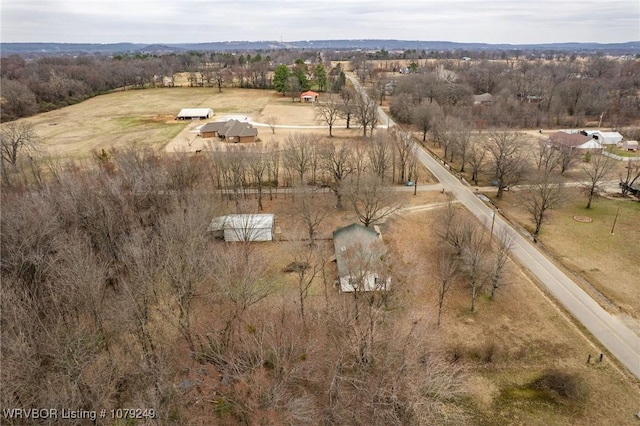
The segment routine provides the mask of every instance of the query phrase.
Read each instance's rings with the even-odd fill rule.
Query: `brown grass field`
[[[640,410],[640,390],[638,381],[631,378],[605,353],[603,363],[593,361],[603,350],[559,307],[515,265],[511,265],[508,286],[501,288],[494,302],[481,296],[475,314],[469,312],[470,291],[462,281],[455,286],[445,304],[443,324],[438,330],[434,326],[436,304],[432,278],[438,257],[436,228],[438,209],[402,211],[381,225],[383,237],[395,255],[395,269],[403,277],[395,290],[405,302],[405,316],[432,330],[434,344],[448,357],[457,359],[468,375],[465,403],[473,414],[471,423],[482,425],[637,425],[634,414]],[[212,107],[217,115],[244,115],[259,123],[270,115],[278,116],[280,125],[317,126],[311,106],[294,102],[271,91],[224,89],[222,93],[210,88],[172,88],[120,92],[97,97],[79,104],[30,118],[45,147],[54,155],[85,158],[95,149],[123,146],[135,143],[164,150],[170,142],[187,136],[198,123],[175,122],[172,117],[183,107]],[[571,270],[587,279],[606,296],[616,300],[622,312],[637,316],[640,311],[639,271],[630,249],[640,241],[640,229],[637,225],[640,209],[609,200],[597,200],[591,212],[581,211],[582,199],[577,195],[553,213],[550,222],[543,227],[542,244]],[[530,384],[552,367],[577,377],[581,391],[579,397],[569,399],[537,389]],[[295,196],[280,193],[273,201],[265,200],[265,212],[274,212],[287,233],[302,229],[292,213]],[[333,196],[324,193],[315,200],[333,213],[324,222],[319,235],[329,245],[332,230],[356,220],[352,212],[332,210]],[[444,201],[440,192],[419,192],[417,196],[407,192],[401,194],[404,206],[430,205]],[[265,141],[281,141],[293,131],[309,131],[328,136],[327,129],[277,129],[274,136],[268,127],[259,127],[259,137]],[[527,223],[515,191],[505,197],[505,210],[517,220]],[[274,262],[284,262],[288,248],[285,242],[273,244]],[[615,236],[609,236],[612,212],[621,205]],[[337,138],[357,137],[361,133],[357,130],[336,130]],[[571,218],[577,213],[594,218],[591,224],[578,223]],[[589,365],[586,361],[588,354],[594,357]]]

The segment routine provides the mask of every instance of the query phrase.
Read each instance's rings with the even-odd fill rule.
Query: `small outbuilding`
[[[183,108],[176,117],[176,120],[192,120],[197,119],[199,120],[213,118],[214,112],[212,108]]]
[[[308,102],[312,103],[317,101],[319,94],[315,92],[311,91],[305,91],[307,92],[303,92],[300,96],[301,101],[304,102]]]
[[[593,131],[589,130],[579,132],[584,135],[589,136],[598,141],[602,145],[615,145],[621,143],[624,137],[618,132],[608,132],[597,130]]]
[[[493,101],[493,96],[489,93],[484,93],[482,94],[473,96],[473,104],[476,105],[488,105],[492,103]]]
[[[207,229],[214,237],[222,239],[228,242],[235,242],[242,241],[246,242],[253,241],[271,241],[274,239],[275,225],[275,218],[273,214],[233,214],[214,218]]]
[[[622,142],[622,149],[626,150],[627,151],[634,151],[634,152],[638,150],[638,141],[632,140],[634,141],[626,141]]]
[[[379,230],[363,226],[357,223],[340,228],[333,232],[335,255],[337,265],[339,285],[342,292],[371,291],[389,291],[391,283],[391,279],[387,273],[386,256],[386,250]]]

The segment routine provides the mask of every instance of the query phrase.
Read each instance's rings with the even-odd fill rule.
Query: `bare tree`
[[[375,127],[378,121],[378,107],[375,101],[363,94],[357,95],[356,96],[354,104],[354,116],[358,124],[362,127],[363,133],[363,138],[367,138],[367,131],[370,130],[369,134],[372,135]]]
[[[459,268],[458,263],[455,258],[447,254],[442,250],[440,256],[438,267],[437,293],[438,297],[437,302],[438,307],[437,326],[440,326],[442,314],[446,296],[457,277]]]
[[[525,196],[525,205],[531,216],[535,224],[534,235],[539,235],[542,226],[547,216],[547,211],[554,208],[563,198],[563,183],[558,179],[553,177],[550,170],[544,170],[539,175],[535,182],[529,188]]]
[[[544,141],[540,141],[538,147],[538,153],[535,159],[536,164],[538,172],[547,175],[556,168],[562,164],[562,159],[561,150],[556,149],[550,144]]]
[[[345,188],[345,194],[353,208],[360,222],[366,227],[376,223],[386,218],[398,210],[400,206],[394,193],[390,189],[385,187],[379,176],[369,174],[361,176],[359,180],[351,178]]]
[[[322,160],[323,168],[329,175],[330,182],[329,186],[333,192],[336,198],[336,207],[342,210],[342,186],[344,181],[353,171],[353,151],[350,145],[344,144],[337,145],[331,142],[327,142],[321,146],[320,155]]]
[[[303,221],[306,228],[310,246],[315,246],[315,236],[320,225],[327,215],[327,212],[315,203],[313,201],[313,194],[309,191],[305,191],[304,188],[299,197],[299,202],[296,208],[296,213]]]
[[[471,131],[469,125],[462,120],[459,120],[456,125],[453,135],[453,149],[460,157],[461,166],[459,170],[461,173],[465,171],[465,166],[469,158],[470,151],[471,145]]]
[[[583,166],[583,170],[588,180],[587,181],[583,188],[587,195],[588,199],[586,207],[587,209],[591,208],[592,201],[595,194],[600,188],[604,180],[611,171],[614,165],[616,160],[603,154],[592,155],[589,162]]]
[[[484,144],[478,140],[472,140],[471,145],[469,148],[468,163],[471,166],[472,180],[477,186],[478,180],[478,175],[482,168],[485,162],[486,153],[487,151]]]
[[[626,196],[631,188],[640,177],[640,161],[628,161],[625,167],[627,171],[625,177],[620,177],[620,183],[622,195]]]
[[[317,102],[314,107],[315,109],[315,117],[320,120],[327,124],[329,128],[329,136],[332,137],[332,130],[334,125],[340,116],[342,103],[336,99],[333,95],[329,95],[329,97],[326,101],[322,102]]]
[[[305,175],[309,170],[311,166],[313,156],[320,139],[317,135],[306,134],[302,133],[295,133],[288,136],[286,140],[286,144],[284,154],[284,158],[286,166],[297,173],[301,184],[305,182]]]
[[[257,187],[257,192],[258,210],[262,211],[263,209],[262,199],[263,193],[263,189],[265,182],[265,174],[268,168],[268,161],[266,157],[266,153],[259,147],[253,150],[248,153],[249,158],[248,167],[251,172],[254,183]]]
[[[5,162],[11,165],[14,170],[16,170],[20,154],[31,151],[37,148],[38,144],[38,138],[36,134],[32,123],[22,121],[20,122],[11,122],[4,125],[2,129],[0,141],[0,169],[6,182],[7,177],[5,167]]]
[[[437,108],[439,108],[438,106],[433,104],[424,102],[414,108],[411,117],[411,122],[419,129],[422,134],[422,142],[426,141],[426,136],[429,131],[433,125],[435,118],[438,114]]]
[[[416,146],[410,133],[399,131],[391,131],[391,140],[395,148],[395,159],[397,159],[399,168],[399,182],[402,183],[406,182],[409,161],[415,154]]]
[[[507,274],[507,263],[509,254],[513,245],[513,240],[507,228],[501,228],[498,234],[497,242],[497,246],[493,254],[490,276],[491,289],[489,298],[493,300],[499,288],[505,285]]]
[[[578,151],[574,149],[561,149],[560,152],[560,163],[561,169],[560,174],[563,175],[566,171],[570,169],[576,161],[578,159],[579,155]]]
[[[485,277],[485,256],[487,248],[487,244],[484,240],[484,227],[481,227],[474,222],[473,225],[464,227],[464,242],[461,255],[462,269],[470,279],[471,293],[471,304],[470,308],[471,312],[475,312],[476,300],[479,293],[484,283]]]
[[[349,129],[351,121],[355,113],[356,108],[355,107],[357,98],[361,96],[356,90],[351,87],[345,87],[341,89],[340,94],[342,101],[340,113],[342,118],[346,120],[346,128]]]
[[[494,169],[494,176],[498,189],[497,198],[501,198],[505,189],[512,185],[517,184],[524,173],[526,169],[526,161],[524,157],[523,144],[522,140],[524,136],[522,134],[503,131],[497,131],[490,134],[488,141],[487,148],[492,158]]]
[[[305,304],[309,293],[309,289],[320,272],[321,266],[321,259],[318,258],[315,248],[311,246],[302,247],[298,245],[294,245],[291,250],[292,256],[292,261],[289,268],[295,275],[296,280],[299,306],[299,311],[303,324],[306,324],[305,309]]]
[[[270,116],[265,117],[265,123],[269,126],[272,131],[272,134],[275,134],[276,128],[279,121],[279,120],[278,116],[274,115],[270,115]]]
[[[393,150],[391,134],[388,132],[378,132],[366,146],[367,157],[371,166],[371,169],[383,182],[392,164],[393,156]]]

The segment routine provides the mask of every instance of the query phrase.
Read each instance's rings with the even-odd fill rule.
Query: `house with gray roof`
[[[386,250],[379,229],[367,227],[357,223],[340,228],[333,232],[335,255],[337,265],[339,285],[342,292],[373,291],[386,291],[390,289],[391,281],[386,260]]]
[[[258,134],[257,129],[252,126],[252,124],[246,122],[242,122],[234,119],[231,119],[225,122],[214,122],[208,123],[201,127],[199,131],[200,136],[207,138],[215,137],[216,136],[229,142],[237,143],[246,142],[255,142]]]

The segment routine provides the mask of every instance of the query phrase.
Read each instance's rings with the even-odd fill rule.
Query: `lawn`
[[[640,320],[640,263],[637,258],[640,251],[640,203],[601,197],[595,199],[591,209],[585,209],[586,197],[577,188],[567,191],[567,197],[564,203],[550,213],[548,222],[543,225],[541,234],[538,239],[542,247],[551,254],[573,273],[583,278],[615,306],[614,313],[621,312]],[[522,205],[523,193],[516,191],[506,195],[504,200],[498,204],[508,216],[516,220],[526,228],[532,229],[532,222]],[[577,221],[573,217],[584,217],[592,220],[588,223]],[[605,304],[605,308],[612,308]]]

